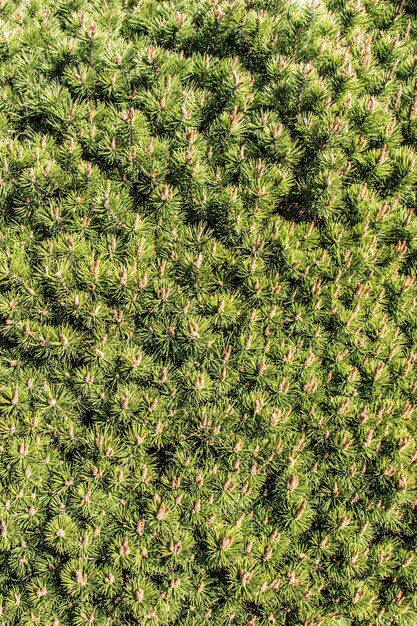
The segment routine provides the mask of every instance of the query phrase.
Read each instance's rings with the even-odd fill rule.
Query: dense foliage
[[[1,0],[0,19],[0,623],[5,626],[165,626],[415,626],[417,622],[417,435],[416,431],[417,291],[417,17],[414,2],[381,0],[235,0]]]

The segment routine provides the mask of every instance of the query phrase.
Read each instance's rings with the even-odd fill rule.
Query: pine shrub
[[[416,421],[417,365],[417,10],[412,0],[0,0],[0,624],[6,626],[411,626],[417,625],[417,433]]]

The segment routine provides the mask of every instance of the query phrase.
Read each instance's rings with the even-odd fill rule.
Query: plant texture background
[[[1,0],[0,15],[0,624],[6,626],[415,626],[417,622],[417,448],[416,443],[417,271],[417,24],[415,3],[404,0],[318,0],[309,3],[278,0],[26,0]]]

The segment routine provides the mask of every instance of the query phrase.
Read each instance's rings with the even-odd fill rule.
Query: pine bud
[[[0,520],[0,529],[1,537],[6,539],[8,532],[6,523],[2,520],[1,522]]]
[[[249,572],[244,570],[241,570],[240,575],[242,584],[245,586],[250,583],[251,580],[253,576],[254,571]]]
[[[228,549],[232,546],[234,542],[234,538],[226,535],[220,540],[219,546],[222,551],[226,551]]]
[[[292,586],[297,586],[301,585],[301,580],[296,576],[295,572],[291,571],[292,572],[288,572],[287,576],[289,580],[289,584]]]
[[[307,504],[307,502],[305,498],[302,498],[301,502],[296,511],[295,518],[297,520],[299,520],[303,515],[305,511]]]
[[[164,504],[165,503],[161,503],[157,513],[156,518],[160,521],[164,520],[168,515],[169,513],[169,509],[166,508]]]
[[[143,602],[144,598],[144,593],[143,589],[136,589],[134,593],[136,601],[140,603]]]
[[[287,488],[289,491],[293,491],[298,487],[299,483],[299,477],[296,475],[294,474],[288,478],[287,483]]]
[[[119,548],[119,554],[122,556],[127,556],[129,555],[131,551],[127,539],[125,539],[122,544]]]
[[[78,585],[83,586],[84,586],[87,584],[88,578],[87,574],[82,572],[81,570],[77,570],[75,575],[75,579]]]

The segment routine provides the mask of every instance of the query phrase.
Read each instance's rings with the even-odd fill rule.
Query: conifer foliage
[[[416,431],[417,353],[417,16],[412,0],[1,0],[0,15],[0,623],[5,626],[415,626],[417,622],[417,435]]]

